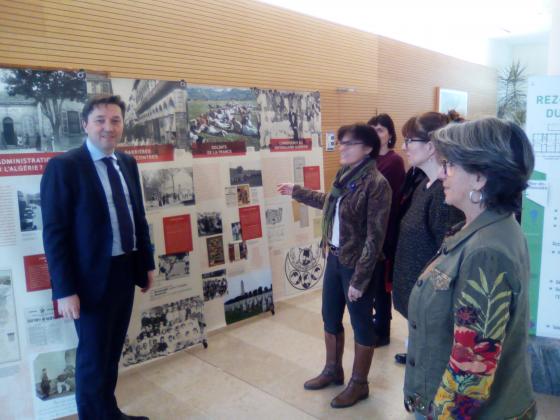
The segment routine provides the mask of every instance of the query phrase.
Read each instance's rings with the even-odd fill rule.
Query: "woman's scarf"
[[[322,241],[323,245],[326,245],[332,236],[332,230],[334,222],[334,216],[337,202],[349,185],[351,186],[355,181],[359,179],[370,170],[375,164],[375,160],[367,156],[360,164],[353,168],[347,167],[342,168],[337,174],[328,197],[323,208],[322,233]]]

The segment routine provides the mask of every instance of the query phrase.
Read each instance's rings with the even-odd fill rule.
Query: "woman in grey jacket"
[[[435,132],[431,138],[442,164],[440,178],[443,182],[446,203],[463,210],[466,221],[457,226],[454,234],[446,238],[437,254],[421,274],[412,291],[408,307],[409,345],[405,379],[405,406],[419,418],[458,419],[533,419],[536,413],[529,372],[527,349],[529,260],[526,240],[514,216],[534,165],[534,155],[527,137],[517,125],[494,118],[447,126]]]

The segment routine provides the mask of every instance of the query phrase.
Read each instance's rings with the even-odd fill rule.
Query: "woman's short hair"
[[[417,116],[411,117],[403,126],[401,131],[403,136],[406,138],[417,138],[424,139],[427,143],[430,139],[430,133],[445,126],[451,122],[462,122],[465,120],[455,110],[451,110],[448,114],[430,111]]]
[[[371,126],[381,125],[387,129],[390,136],[388,143],[388,148],[392,149],[395,146],[397,139],[394,123],[391,117],[387,113],[383,113],[375,116],[370,119],[367,124]]]
[[[492,117],[459,124],[451,124],[433,133],[431,137],[437,152],[441,157],[456,165],[460,165],[465,171],[484,175],[487,180],[483,190],[483,202],[488,209],[504,213],[518,211],[521,200],[521,195],[528,185],[528,181],[534,169],[534,155],[532,145],[523,130],[514,123]]]
[[[337,138],[339,142],[347,135],[352,137],[355,140],[363,142],[365,146],[372,147],[372,151],[370,153],[371,158],[375,159],[379,156],[380,144],[380,140],[376,131],[369,125],[362,123],[354,123],[356,124],[342,126],[338,129]]]

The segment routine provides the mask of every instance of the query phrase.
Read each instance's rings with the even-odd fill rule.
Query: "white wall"
[[[522,65],[526,67],[526,76],[537,75],[543,75],[547,73],[548,59],[548,33],[537,35],[511,39],[507,40],[495,40],[491,41],[489,50],[488,65],[495,67],[500,71],[508,66],[515,61],[520,61]]]

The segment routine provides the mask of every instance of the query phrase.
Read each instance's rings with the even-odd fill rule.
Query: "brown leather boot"
[[[309,380],[304,383],[304,388],[308,390],[317,390],[322,389],[332,384],[339,385],[344,385],[344,375],[342,365],[342,359],[344,348],[344,331],[336,335],[325,332],[326,360],[325,366],[322,372],[316,377]]]
[[[349,407],[355,404],[359,401],[368,398],[369,395],[368,376],[374,352],[374,346],[363,346],[355,342],[355,355],[352,376],[345,390],[337,396],[331,401],[331,406],[334,408],[342,408]]]

